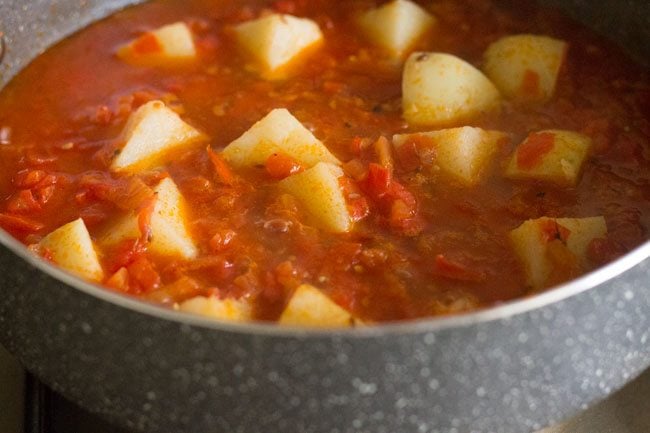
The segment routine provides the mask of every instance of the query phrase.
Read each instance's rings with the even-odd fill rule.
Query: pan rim
[[[422,334],[457,328],[462,328],[505,319],[540,309],[597,288],[603,284],[614,279],[650,258],[650,239],[646,242],[622,257],[581,277],[532,296],[516,299],[497,305],[456,315],[434,317],[398,322],[383,323],[365,327],[321,329],[279,325],[265,322],[235,323],[213,319],[170,309],[109,290],[98,284],[94,284],[43,260],[30,251],[21,243],[4,230],[0,229],[0,244],[13,254],[48,276],[86,295],[120,308],[152,318],[209,330],[241,334],[250,334],[286,338],[307,338],[330,337],[365,338],[380,337],[390,335]]]

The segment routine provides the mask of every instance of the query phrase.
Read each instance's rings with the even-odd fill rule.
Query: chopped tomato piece
[[[399,226],[402,221],[409,220],[415,216],[415,209],[409,206],[401,199],[398,199],[392,202],[390,217],[391,225]]]
[[[79,185],[80,191],[76,198],[82,203],[93,198],[102,201],[110,203],[118,208],[122,210],[135,210],[141,207],[143,203],[150,199],[154,196],[153,190],[138,177],[125,178],[121,179],[114,179],[108,174],[97,172],[92,172],[83,175],[79,180]]]
[[[153,33],[145,33],[137,39],[134,42],[132,46],[134,53],[140,55],[154,54],[162,52],[162,47],[157,38]]]
[[[6,229],[32,233],[37,232],[43,229],[45,225],[39,222],[34,221],[20,216],[4,214],[0,213],[0,226]]]
[[[417,211],[417,200],[413,194],[400,183],[396,181],[392,181],[386,194],[386,198],[393,200],[401,200],[407,206],[412,209],[413,213]]]
[[[367,176],[368,171],[366,167],[360,159],[353,159],[343,165],[343,169],[346,174],[358,182]]]
[[[36,199],[33,194],[32,190],[21,190],[8,201],[7,210],[12,213],[29,213],[36,212],[41,210],[41,205]]]
[[[387,168],[375,163],[370,163],[369,166],[368,175],[365,181],[366,188],[369,194],[374,197],[380,198],[388,192],[392,182],[392,177],[390,169]]]
[[[121,268],[128,266],[146,253],[146,244],[142,243],[140,239],[127,239],[119,244],[112,250],[110,256],[113,260],[106,265],[109,272],[115,272]]]
[[[559,240],[563,242],[567,241],[571,233],[571,231],[557,223],[557,221],[550,219],[539,222],[542,235],[543,241],[548,243],[554,240]]]
[[[79,217],[82,218],[86,226],[89,227],[97,226],[98,224],[102,223],[108,219],[111,212],[105,205],[99,204],[96,204],[86,207],[80,211]]]
[[[416,140],[409,139],[399,147],[396,151],[396,155],[399,162],[402,168],[407,171],[413,171],[418,169],[421,165],[421,161],[418,153],[418,149]]]
[[[51,199],[54,194],[56,187],[53,185],[35,189],[34,193],[38,202],[42,205],[44,205]]]
[[[418,213],[418,204],[414,195],[400,183],[393,181],[388,192],[383,200],[384,206],[387,210],[389,217],[390,226],[403,232],[408,235],[417,235],[424,227],[424,222],[420,217]]]
[[[295,159],[283,153],[274,153],[268,157],[265,166],[267,171],[272,178],[280,180],[290,176],[304,171],[304,167]]]
[[[370,213],[370,207],[368,202],[365,197],[359,197],[354,199],[348,199],[348,203],[347,205],[350,216],[353,222],[357,222],[362,220],[367,217]]]
[[[360,156],[365,149],[369,147],[372,142],[370,139],[357,136],[353,138],[350,144],[350,149],[351,153],[355,156]]]
[[[391,227],[402,231],[406,234],[418,234],[423,228],[424,221],[418,217],[418,204],[414,195],[401,184],[393,179],[391,173],[390,169],[374,163],[370,163],[369,166],[368,176],[359,184],[369,196],[379,207],[382,213],[386,216]]]
[[[530,134],[527,139],[518,148],[516,157],[518,166],[523,169],[529,170],[534,168],[541,163],[545,155],[549,153],[555,146],[555,138],[554,134],[547,132]]]
[[[291,261],[284,261],[278,265],[275,269],[275,279],[283,288],[288,290],[292,290],[296,288],[302,283],[302,279],[300,278],[298,270]]]
[[[222,157],[222,156],[213,150],[208,146],[207,151],[209,157],[215,171],[215,174],[220,183],[228,186],[232,186],[236,182],[236,177],[227,163]]]
[[[435,257],[434,268],[434,274],[443,277],[455,280],[469,282],[480,282],[486,280],[486,273],[475,269],[458,261],[453,261],[440,254]]]
[[[150,261],[146,257],[142,256],[126,268],[133,283],[137,284],[139,291],[145,293],[158,288],[161,282],[160,276]]]
[[[42,170],[32,170],[26,169],[18,172],[14,179],[14,183],[17,187],[24,188],[30,188],[35,186],[45,178],[47,173]]]

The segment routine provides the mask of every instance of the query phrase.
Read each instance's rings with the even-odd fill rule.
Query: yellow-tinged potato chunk
[[[485,53],[484,70],[486,74],[506,97],[531,101],[544,102],[549,100],[554,95],[558,74],[566,56],[567,44],[563,41],[544,36],[529,35],[525,34],[505,37],[491,44]]]
[[[473,66],[461,59],[450,54],[417,52],[410,55],[405,65],[403,76],[403,114],[406,121],[412,125],[431,126],[443,126],[469,119],[483,113],[499,108],[500,98],[499,92],[489,79]]]
[[[102,281],[104,274],[96,252],[88,231],[82,219],[78,219],[61,227],[51,233],[41,240],[40,246],[48,250],[53,259],[54,263],[71,272],[87,279],[94,281]]]
[[[309,19],[280,14],[273,14],[238,25],[235,29],[237,40],[241,46],[259,62],[266,71],[273,72],[298,58],[306,49],[322,41],[323,35],[317,23]]]
[[[223,150],[222,155],[232,166],[237,167],[264,165],[269,157],[274,153],[281,152],[293,158],[305,166],[311,167],[320,162],[325,162],[335,164],[340,164],[339,160],[306,128],[286,109],[275,109],[255,124],[240,137],[231,143]]]
[[[161,101],[150,101],[131,114],[121,136],[121,140],[125,143],[121,150],[111,164],[111,170],[134,172],[163,163],[170,157],[170,151],[193,145],[204,139],[204,135],[183,121],[175,112],[170,109]]]
[[[361,29],[370,41],[388,51],[394,56],[400,57],[406,52],[429,30],[437,23],[434,17],[418,5],[408,0],[395,0],[378,8],[366,12],[358,19]]]
[[[540,289],[550,285],[562,282],[592,268],[587,255],[587,249],[592,240],[605,237],[608,233],[604,217],[576,218],[562,218],[556,219],[544,217],[539,219],[527,221],[509,234],[516,253],[524,268],[527,281],[534,289]]]
[[[246,322],[252,320],[252,309],[250,303],[242,300],[228,299],[221,300],[215,297],[205,297],[199,296],[186,301],[177,306],[179,310],[185,312],[203,316],[213,319],[237,322]]]
[[[152,31],[145,33],[138,38],[124,45],[118,49],[117,54],[120,58],[127,62],[140,65],[153,66],[164,66],[180,62],[184,62],[194,60],[197,55],[192,33],[189,28],[185,23],[180,22],[167,25]]]
[[[149,246],[149,251],[163,256],[179,256],[186,259],[194,258],[197,254],[197,249],[186,226],[185,205],[181,194],[176,185],[171,179],[166,178],[153,190],[156,194],[156,201],[150,223],[152,237]],[[132,214],[125,217],[114,226],[99,240],[104,247],[109,247],[127,239],[141,238],[142,234],[139,226],[138,215]]]
[[[352,221],[347,206],[346,200],[340,185],[339,180],[344,174],[341,168],[335,165],[326,163],[318,163],[313,167],[303,172],[289,177],[279,182],[279,187],[297,198],[304,206],[317,226],[325,230],[333,232],[348,232],[352,226]]]
[[[530,134],[516,149],[506,169],[506,176],[515,179],[532,179],[552,182],[562,185],[572,186],[577,183],[583,164],[593,143],[589,137],[575,132],[556,130],[547,130]]]
[[[432,168],[438,167],[443,171],[468,186],[477,184],[488,166],[499,149],[499,143],[509,138],[506,134],[498,131],[489,131],[473,127],[462,127],[429,132],[397,135],[393,136],[393,143],[398,153],[401,146],[408,142],[412,142],[418,154],[431,154],[435,155]]]
[[[335,303],[318,289],[309,285],[303,285],[298,287],[289,302],[282,314],[278,324],[292,326],[319,327],[327,328],[338,327],[348,327],[354,325],[354,318],[350,313]]]

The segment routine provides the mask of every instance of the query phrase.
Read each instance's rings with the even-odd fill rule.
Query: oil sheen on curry
[[[221,320],[275,322],[284,325],[339,327],[456,314],[528,296],[583,275],[647,241],[650,224],[650,87],[647,73],[604,40],[551,10],[487,0],[355,1],[314,0],[242,1],[154,1],[124,10],[70,37],[37,58],[0,93],[0,226],[27,245],[34,254],[105,288],[172,308]]]

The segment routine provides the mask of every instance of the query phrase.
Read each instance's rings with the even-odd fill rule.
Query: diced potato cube
[[[435,154],[434,167],[438,167],[464,184],[470,186],[477,184],[498,150],[501,142],[508,139],[507,134],[497,131],[489,131],[473,127],[461,127],[429,132],[397,135],[393,136],[393,143],[398,153],[401,146],[411,141],[415,144],[418,153],[429,153]],[[420,149],[426,145],[429,149]]]
[[[275,71],[295,60],[308,48],[322,41],[323,35],[317,23],[309,19],[280,14],[273,14],[238,25],[235,30],[236,36],[240,45],[259,62],[266,71],[270,72]]]
[[[410,55],[405,65],[403,76],[403,112],[405,120],[411,125],[432,126],[444,126],[470,119],[480,114],[500,108],[500,94],[492,82],[473,66],[461,59],[450,54],[417,52]]]
[[[590,270],[591,266],[587,254],[588,246],[592,240],[605,237],[608,233],[604,217],[580,218],[562,218],[556,219],[544,217],[539,219],[526,221],[519,227],[511,232],[510,235],[516,254],[524,266],[527,281],[533,288],[538,289],[546,287],[552,282],[559,282],[553,276],[554,268],[566,265],[565,263],[557,263],[549,253],[549,244],[554,243],[563,246],[574,258],[576,263],[582,271]]]
[[[307,129],[286,109],[275,109],[255,124],[240,137],[231,143],[223,150],[222,155],[232,166],[237,167],[264,165],[269,157],[274,153],[281,152],[293,158],[307,167],[311,167],[320,162],[325,162],[339,165],[340,161]]]
[[[192,61],[197,55],[192,33],[189,28],[185,23],[179,22],[173,24],[167,25],[152,31],[145,33],[136,39],[119,48],[116,55],[127,62],[140,65],[155,66],[163,66],[180,62]]]
[[[604,217],[579,218],[557,218],[557,223],[568,230],[570,234],[565,241],[567,248],[577,256],[583,268],[588,269],[590,265],[587,254],[588,247],[592,240],[606,237],[607,233],[607,225]]]
[[[290,326],[321,327],[325,328],[340,327],[348,327],[354,325],[354,318],[350,313],[335,303],[318,289],[309,285],[303,285],[298,287],[289,302],[282,314],[279,320],[279,324]]]
[[[183,121],[175,112],[170,109],[161,101],[150,101],[131,114],[120,138],[125,144],[112,163],[111,170],[116,171],[125,171],[134,172],[163,163],[170,157],[170,151],[193,145],[205,138],[201,133]]]
[[[185,206],[181,194],[176,185],[170,178],[162,180],[154,190],[157,197],[150,223],[152,237],[149,247],[149,251],[164,256],[179,256],[186,259],[194,258],[197,254],[197,249],[186,226]],[[142,237],[137,214],[130,214],[125,217],[109,230],[100,240],[101,245],[108,247],[119,243],[127,239],[133,239]]]
[[[88,231],[82,219],[78,219],[61,227],[51,233],[41,240],[40,246],[46,249],[51,253],[54,263],[69,271],[82,277],[94,281],[102,281],[104,274],[96,252]]]
[[[213,319],[237,322],[246,322],[252,320],[252,309],[250,303],[242,300],[228,299],[221,300],[215,297],[205,297],[199,296],[186,301],[177,306],[179,310],[185,312],[203,316]]]
[[[562,185],[574,186],[577,182],[582,168],[591,147],[591,138],[575,132],[556,130],[547,130],[530,134],[516,149],[506,169],[506,176],[515,179],[532,179],[552,182]]]
[[[340,185],[339,180],[344,174],[340,167],[326,163],[318,163],[313,167],[303,172],[289,177],[279,182],[280,187],[297,198],[303,205],[309,213],[316,225],[325,230],[333,232],[348,232],[352,226],[352,222],[345,197]]]
[[[565,59],[568,45],[563,41],[544,36],[529,35],[525,34],[505,37],[491,44],[485,54],[484,70],[486,74],[506,97],[524,100],[542,102],[548,101],[554,93],[559,72]]]
[[[436,22],[435,18],[418,5],[408,0],[395,0],[378,8],[366,12],[359,19],[359,24],[362,30],[370,41],[388,51],[393,55],[399,57],[409,50],[425,33],[433,27]]]

